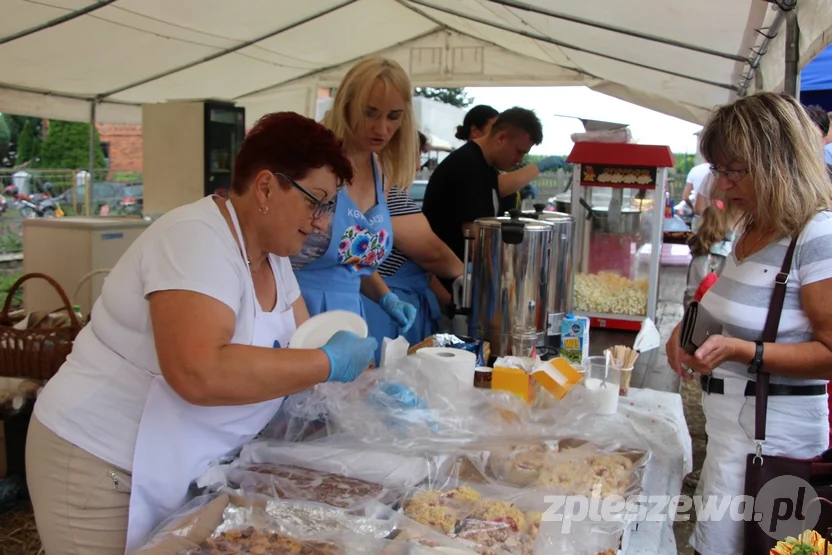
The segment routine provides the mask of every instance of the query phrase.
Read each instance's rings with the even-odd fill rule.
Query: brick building
[[[111,170],[117,172],[127,172],[142,173],[142,127],[138,125],[106,124],[99,123],[97,127],[100,137],[100,141],[104,150],[105,156],[109,158]]]

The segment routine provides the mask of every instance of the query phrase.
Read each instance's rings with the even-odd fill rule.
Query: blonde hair
[[[729,217],[726,211],[710,204],[705,209],[702,215],[700,224],[695,234],[690,238],[688,242],[693,256],[705,256],[709,254],[712,247],[719,242],[724,241],[731,230],[729,221]]]
[[[404,69],[396,61],[378,57],[371,57],[361,61],[352,67],[343,79],[337,91],[332,107],[323,118],[322,123],[334,132],[337,137],[344,141],[347,150],[356,144],[356,124],[365,118],[365,111],[372,87],[379,81],[386,87],[394,87],[401,95],[405,102],[405,106],[400,127],[379,154],[379,160],[384,174],[391,181],[391,185],[398,185],[400,190],[407,190],[412,184],[416,174],[415,170],[419,148],[417,131],[412,104],[412,86]]]
[[[774,93],[760,93],[737,100],[714,111],[700,135],[702,155],[711,163],[726,168],[732,163],[747,164],[756,195],[756,213],[762,225],[773,228],[781,236],[795,237],[818,212],[832,207],[832,192],[814,124],[799,103],[791,97]],[[747,228],[751,221],[751,214],[740,214],[740,225]]]

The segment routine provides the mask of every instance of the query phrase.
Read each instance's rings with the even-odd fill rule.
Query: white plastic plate
[[[325,345],[337,331],[350,331],[362,338],[368,337],[368,327],[366,321],[359,315],[349,311],[335,310],[336,311],[325,312],[311,318],[296,329],[289,342],[289,347],[299,349],[316,349]]]

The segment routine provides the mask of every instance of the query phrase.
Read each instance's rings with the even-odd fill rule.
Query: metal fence
[[[0,185],[4,188],[13,184],[12,176],[20,171],[24,171],[30,175],[31,192],[43,191],[46,183],[51,183],[54,194],[59,194],[75,186],[78,169],[16,169],[0,168]],[[98,182],[104,181],[121,182],[141,182],[142,178],[141,174],[135,172],[120,170],[116,168],[96,169],[93,174],[93,181]]]

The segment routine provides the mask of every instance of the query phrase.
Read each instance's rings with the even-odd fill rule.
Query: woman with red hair
[[[340,331],[322,349],[284,349],[296,327],[309,316],[287,257],[300,251],[306,239],[327,226],[340,185],[353,177],[353,170],[334,134],[314,121],[290,112],[264,116],[245,138],[236,159],[229,200],[211,196],[169,212],[151,225],[130,247],[111,272],[94,307],[91,322],[79,333],[69,358],[37,399],[28,435],[26,459],[28,485],[40,537],[48,555],[123,555],[141,547],[149,532],[185,503],[190,483],[204,472],[212,461],[247,443],[272,419],[284,397],[326,381],[351,382],[369,365],[378,342]]]

